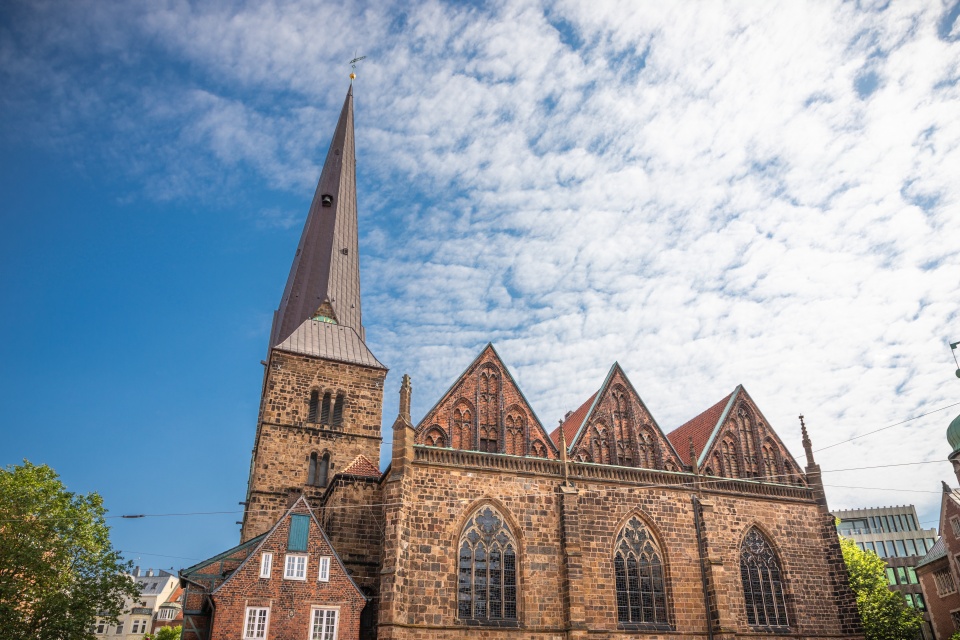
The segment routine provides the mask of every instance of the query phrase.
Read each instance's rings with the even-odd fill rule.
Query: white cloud
[[[927,3],[901,2],[863,9],[849,3],[642,5],[632,2],[501,2],[478,8],[430,2],[408,7],[298,3],[191,5],[172,2],[130,4],[120,15],[94,2],[72,10],[60,21],[49,11],[22,23],[19,44],[2,48],[2,69],[18,88],[6,104],[29,105],[32,95],[61,95],[63,108],[40,109],[43,126],[55,121],[57,136],[80,136],[109,162],[127,162],[155,197],[183,198],[199,189],[214,192],[252,176],[271,188],[308,193],[346,88],[346,63],[356,47],[366,55],[355,90],[368,335],[382,361],[415,377],[415,411],[424,412],[488,339],[494,341],[548,428],[599,386],[612,361],[619,360],[661,425],[672,429],[743,383],[796,454],[800,455],[796,414],[805,412],[817,447],[953,402],[958,396],[944,339],[956,336],[960,256],[950,236],[960,202],[959,43],[936,32],[946,10]],[[824,468],[848,467],[851,456],[879,463],[944,457],[948,411],[821,454]],[[840,484],[932,489],[950,473],[944,465],[860,472]],[[76,70],[56,52],[66,50],[103,58],[115,50],[125,55],[88,89],[69,88],[64,71]],[[830,488],[832,505],[914,501],[929,513],[935,508],[936,494],[890,494]],[[39,24],[58,26],[33,44],[24,44]],[[875,74],[873,91],[856,88],[864,73]],[[263,219],[292,219],[280,208]],[[106,143],[90,131],[106,129]]]

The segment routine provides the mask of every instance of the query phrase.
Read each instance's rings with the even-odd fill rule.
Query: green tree
[[[180,625],[175,627],[162,627],[154,634],[148,634],[145,636],[145,640],[180,640],[181,636],[182,628]]]
[[[863,622],[866,640],[912,640],[917,637],[922,621],[921,614],[907,605],[902,594],[889,589],[885,573],[885,562],[872,551],[861,551],[853,540],[841,537],[840,542],[849,577],[850,585],[856,597],[857,607]]]
[[[46,465],[36,466],[25,460],[23,466],[10,466],[0,471],[0,618],[3,622],[4,637],[20,640],[76,640],[92,638],[89,628],[98,617],[114,623],[124,607],[125,599],[139,596],[139,589],[125,573],[130,567],[111,546],[101,498],[98,494],[78,495],[67,491],[56,473]]]

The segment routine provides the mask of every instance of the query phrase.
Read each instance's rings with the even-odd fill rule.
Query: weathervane
[[[957,365],[956,376],[960,379],[960,363],[957,359],[956,351],[960,342],[954,342],[949,345],[951,349],[954,358]]]
[[[365,59],[367,56],[361,56],[357,57],[355,52],[355,56],[349,63],[352,70],[349,76],[352,82],[356,78],[356,74],[355,72],[357,67],[357,63]]]

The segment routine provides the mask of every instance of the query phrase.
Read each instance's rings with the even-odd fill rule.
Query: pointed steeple
[[[365,341],[365,334],[361,319],[361,308],[358,239],[358,216],[357,211],[352,82],[344,102],[293,262],[279,307],[275,313],[270,340],[271,348],[284,341],[308,319],[350,327]]]

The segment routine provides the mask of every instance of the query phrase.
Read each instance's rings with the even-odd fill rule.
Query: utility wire
[[[906,423],[950,408],[955,406],[960,405],[960,402],[958,402],[900,421],[895,423],[863,434],[858,435],[843,441],[837,442],[815,450],[813,452],[818,452],[868,436]]]

